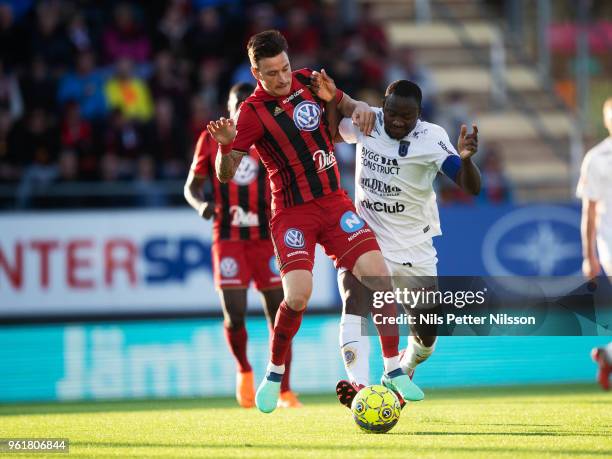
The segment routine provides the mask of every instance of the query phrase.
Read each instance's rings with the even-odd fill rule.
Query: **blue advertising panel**
[[[221,319],[127,322],[100,324],[46,325],[0,328],[0,378],[2,382],[0,396],[2,402],[49,400],[117,399],[232,395],[234,391],[235,365],[225,343]],[[430,360],[418,368],[415,379],[425,390],[437,387],[590,381],[594,378],[595,366],[589,356],[590,348],[607,343],[606,337],[463,337],[440,337],[436,351]],[[295,340],[293,349],[292,386],[298,392],[333,392],[337,380],[345,376],[338,348],[338,316],[307,316]],[[248,320],[249,345],[248,354],[257,379],[262,378],[269,355],[267,324],[263,318],[255,317]],[[371,382],[378,382],[383,368],[376,337],[372,337]]]

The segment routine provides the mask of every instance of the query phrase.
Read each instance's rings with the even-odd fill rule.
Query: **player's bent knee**
[[[308,295],[293,294],[285,297],[285,302],[289,308],[295,311],[301,311],[305,309],[307,305],[308,301]]]
[[[224,323],[225,327],[231,330],[238,330],[245,327],[245,320],[244,316],[228,316],[224,321]]]

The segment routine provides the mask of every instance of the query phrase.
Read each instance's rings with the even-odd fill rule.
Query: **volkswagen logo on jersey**
[[[294,123],[300,130],[307,131],[313,131],[319,127],[321,114],[321,109],[317,104],[311,101],[303,101],[294,108],[293,117]]]
[[[220,270],[222,277],[229,278],[235,277],[238,272],[238,263],[234,258],[230,257],[224,257],[220,262]]]
[[[341,216],[340,221],[340,225],[343,230],[347,233],[352,233],[357,231],[364,227],[365,221],[358,216],[355,212],[351,211],[347,211]]]
[[[277,260],[275,256],[274,255],[270,258],[269,263],[269,268],[272,273],[278,276],[279,274],[280,276],[280,269],[279,271]]]
[[[285,246],[296,249],[302,249],[305,245],[305,241],[303,233],[297,229],[291,228],[286,231],[284,238]]]
[[[254,181],[257,176],[259,168],[259,165],[257,160],[250,156],[246,155],[242,159],[235,174],[233,178],[233,182],[240,186],[248,185]]]

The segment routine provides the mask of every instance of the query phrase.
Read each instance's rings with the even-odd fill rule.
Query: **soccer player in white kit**
[[[382,109],[375,108],[377,119],[371,135],[363,135],[349,119],[343,119],[339,126],[339,134],[345,142],[357,144],[356,191],[356,207],[360,216],[365,219],[374,231],[393,279],[394,288],[435,288],[437,284],[437,254],[432,242],[432,237],[442,235],[433,183],[438,172],[443,172],[468,193],[475,195],[480,192],[480,172],[470,158],[477,152],[477,127],[468,135],[466,126],[462,126],[456,151],[443,127],[420,120],[422,93],[415,83],[400,79],[387,87]],[[361,386],[369,385],[369,339],[362,331],[372,303],[371,294],[347,271],[337,274],[344,305],[340,334],[341,352],[350,381],[339,381],[336,392],[340,402],[350,407],[352,399]],[[435,328],[412,326],[407,348],[401,359],[402,369],[412,376],[416,366],[430,356],[435,346]]]
[[[612,279],[612,134],[612,96],[605,101],[603,108],[604,123],[610,135],[597,145],[587,152],[584,158],[577,190],[577,196],[582,199],[582,217],[581,228],[583,252],[583,273],[589,280],[599,276],[602,267],[606,275]],[[606,391],[609,387],[609,376],[612,369],[612,342],[606,347],[593,349],[592,356],[599,368],[597,378],[598,382]]]

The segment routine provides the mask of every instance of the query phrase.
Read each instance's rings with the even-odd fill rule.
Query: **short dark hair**
[[[229,92],[230,95],[235,93],[238,103],[242,103],[254,90],[255,88],[251,83],[242,82],[243,83],[238,83],[232,86]]]
[[[257,64],[260,59],[265,58],[273,57],[288,51],[288,45],[284,36],[277,30],[266,30],[250,37],[247,46],[248,57],[252,66],[257,68]]]
[[[419,86],[415,83],[411,81],[405,80],[396,80],[389,85],[386,90],[385,94],[385,98],[393,94],[402,97],[410,97],[415,99],[420,107],[422,102],[422,92]]]

